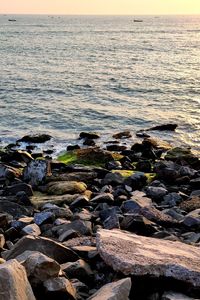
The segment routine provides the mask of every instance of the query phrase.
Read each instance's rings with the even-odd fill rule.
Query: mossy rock
[[[115,170],[111,171],[114,173],[118,173],[120,174],[125,178],[129,177],[134,174],[138,172],[137,171],[129,170]],[[147,183],[151,183],[156,177],[156,173],[145,173],[145,175],[147,178]]]
[[[166,160],[177,161],[183,161],[183,160],[190,164],[194,164],[193,163],[198,161],[198,158],[192,153],[190,149],[186,148],[176,147],[167,152],[166,156],[165,154],[165,158]]]
[[[58,160],[63,163],[67,164],[81,164],[87,166],[91,166],[104,167],[107,162],[114,160],[118,160],[122,158],[123,156],[119,154],[110,152],[109,151],[105,151],[98,148],[88,148],[86,149],[80,149],[72,151],[69,151],[59,156],[58,155]]]

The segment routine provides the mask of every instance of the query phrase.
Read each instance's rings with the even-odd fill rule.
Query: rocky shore
[[[16,143],[0,149],[0,298],[7,300],[42,300],[61,299],[80,300],[84,299],[97,300],[179,300],[200,299],[200,160],[189,148],[175,147],[167,142],[150,136],[152,130],[163,130],[176,130],[176,124],[166,124],[136,134],[142,141],[131,145],[128,141],[132,135],[129,131],[112,134],[111,140],[98,147],[99,134],[90,132],[82,132],[73,145],[68,145],[66,151],[56,158],[51,158],[52,152],[50,148],[45,151],[35,152],[35,144],[44,143],[52,138],[48,135],[32,135],[23,137]],[[25,149],[17,148],[22,142],[27,144]]]

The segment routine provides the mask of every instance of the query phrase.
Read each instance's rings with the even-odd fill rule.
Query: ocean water
[[[54,136],[57,143],[61,145],[74,137],[81,131],[92,130],[106,135],[126,129],[134,131],[160,124],[173,122],[180,125],[175,133],[160,134],[162,137],[179,144],[191,146],[194,150],[199,151],[200,147],[200,16],[150,16],[138,17],[144,21],[140,23],[134,22],[135,16],[24,16],[20,15],[14,16],[0,15],[0,139],[7,142],[12,141],[28,133],[46,132]],[[8,22],[9,18],[15,18],[17,22]]]

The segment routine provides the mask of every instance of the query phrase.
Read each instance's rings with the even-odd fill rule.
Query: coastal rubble
[[[113,300],[124,299],[152,300],[177,299],[200,299],[200,233],[200,194],[199,190],[200,174],[200,159],[187,148],[175,147],[167,142],[146,136],[141,142],[131,143],[132,135],[129,131],[123,131],[112,135],[112,140],[98,147],[99,134],[83,132],[73,145],[68,145],[67,151],[55,159],[51,157],[51,149],[34,153],[35,143],[43,143],[52,137],[38,135],[24,138],[15,145],[9,145],[0,151],[0,278],[3,273],[0,285],[0,291],[6,300],[35,299],[39,300],[64,299],[82,300],[87,299]],[[168,125],[154,130],[175,130],[175,124]],[[18,144],[28,142],[27,148],[18,150]],[[22,281],[21,288],[14,286]]]

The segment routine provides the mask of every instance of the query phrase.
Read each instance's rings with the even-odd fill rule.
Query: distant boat
[[[138,19],[134,19],[134,22],[143,22],[143,20]]]
[[[7,21],[12,22],[16,22],[16,19],[10,19]]]

